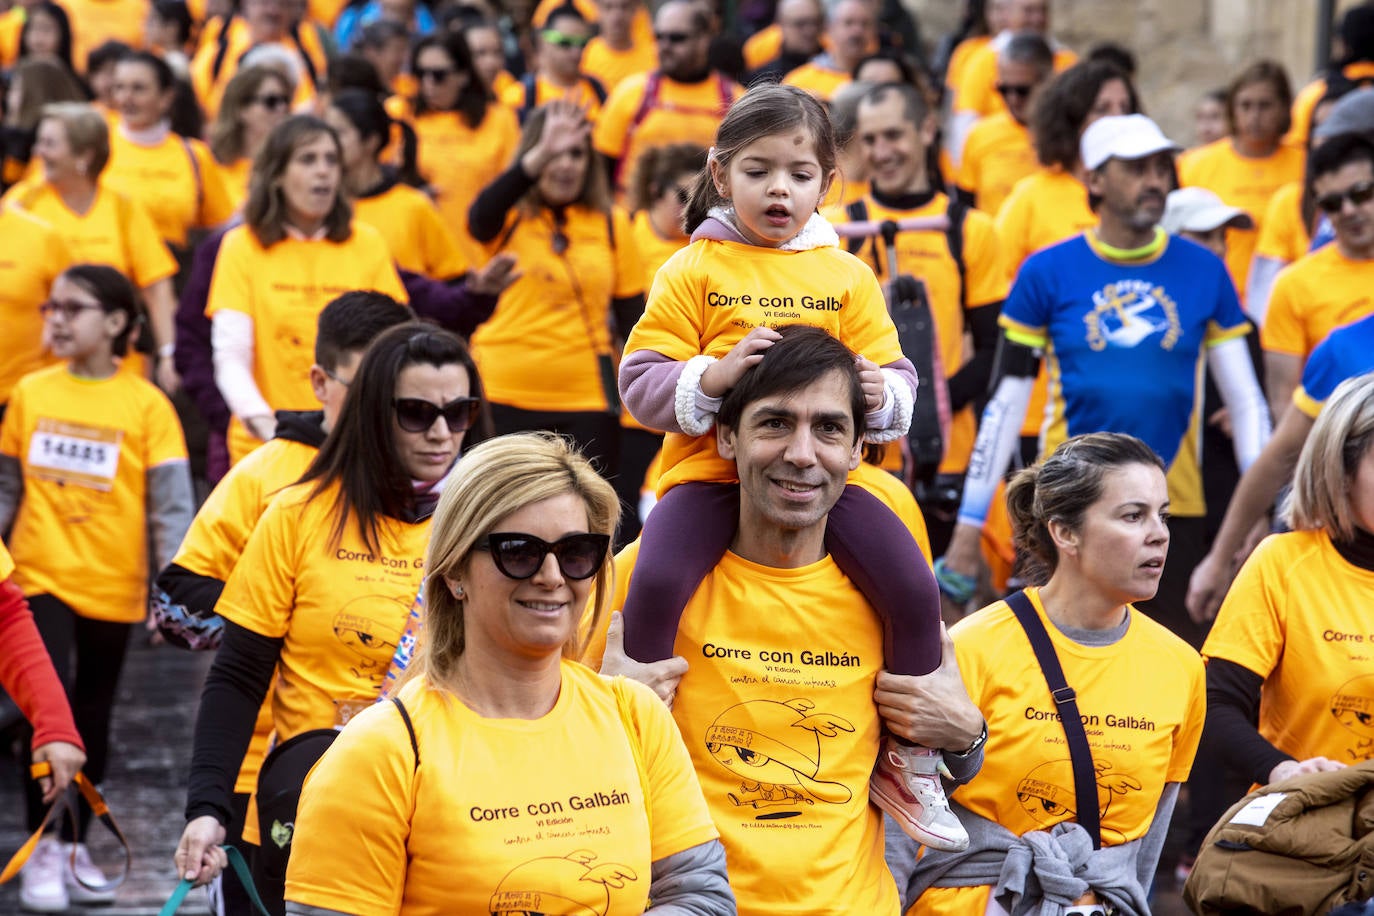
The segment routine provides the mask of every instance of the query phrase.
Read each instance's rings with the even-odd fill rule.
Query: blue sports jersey
[[[1350,378],[1374,371],[1374,314],[1333,330],[1313,351],[1304,368],[1300,384],[1293,396],[1295,406],[1311,418],[1316,418],[1325,402],[1339,384]]]
[[[1173,513],[1180,515],[1204,515],[1198,457],[1204,347],[1243,335],[1250,329],[1222,260],[1188,240],[1169,237],[1159,255],[1143,262],[1115,262],[1097,251],[1087,233],[1043,250],[1026,260],[1005,303],[1000,320],[1010,340],[1044,349],[1049,379],[1047,414],[1041,429],[1041,454],[1047,454],[1065,439],[1083,433],[1107,431],[1127,433],[1142,439],[1168,463]]]

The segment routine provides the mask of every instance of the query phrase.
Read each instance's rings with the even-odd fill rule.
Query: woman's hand
[[[762,360],[764,352],[775,342],[781,339],[781,335],[772,328],[760,326],[753,329],[730,350],[724,357],[707,368],[700,380],[702,392],[708,396],[717,398],[722,397],[737,384],[745,371]]]
[[[521,276],[515,269],[517,261],[513,253],[503,252],[495,255],[481,268],[470,271],[466,280],[466,285],[471,292],[481,295],[497,296]]]
[[[861,356],[856,356],[856,365],[865,399],[865,411],[870,412],[882,408],[886,399],[886,383],[880,367],[875,363]]]
[[[54,801],[67,787],[86,761],[86,755],[82,749],[72,744],[61,741],[53,741],[37,747],[33,748],[32,759],[34,763],[47,762],[51,768],[51,774],[38,779],[44,803]]]
[[[214,816],[204,815],[187,823],[174,855],[174,862],[178,875],[187,880],[193,881],[195,886],[203,886],[219,875],[227,865],[227,857],[221,846],[225,842],[226,830]]]
[[[181,379],[175,368],[172,356],[157,356],[154,374],[154,379],[157,385],[170,397],[174,396],[181,388]]]
[[[248,431],[257,438],[265,442],[275,437],[276,423],[276,416],[266,415],[243,418],[243,422]]]
[[[1215,618],[1230,583],[1230,558],[1221,557],[1214,549],[1200,561],[1191,574],[1185,602],[1190,617],[1197,623],[1204,623]]]
[[[1272,769],[1269,775],[1269,784],[1285,780],[1295,776],[1321,772],[1330,772],[1345,768],[1346,764],[1323,757],[1313,757],[1302,761],[1288,760],[1281,762]]]
[[[652,663],[641,663],[629,657],[624,650],[624,624],[621,612],[613,612],[607,632],[606,644],[599,673],[606,676],[622,675],[644,684],[652,689],[671,710],[679,681],[689,668],[686,660],[679,656]]]
[[[545,107],[545,120],[538,140],[520,160],[521,167],[528,177],[538,178],[550,162],[565,152],[581,148],[585,145],[590,134],[591,125],[583,108],[566,99],[550,102]]]

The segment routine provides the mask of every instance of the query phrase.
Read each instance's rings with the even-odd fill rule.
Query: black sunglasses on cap
[[[610,543],[609,535],[589,533],[567,535],[551,543],[532,535],[521,533],[491,533],[476,547],[489,551],[497,570],[510,579],[523,580],[534,576],[542,566],[547,555],[552,553],[562,574],[568,579],[585,580],[595,575],[604,562]]]
[[[996,91],[1003,97],[1012,96],[1016,96],[1022,98],[1027,98],[1031,93],[1035,87],[1031,85],[1024,85],[1001,83],[997,83],[995,87]]]
[[[392,401],[398,423],[403,430],[414,433],[421,433],[430,429],[439,416],[443,416],[450,432],[454,433],[468,430],[476,419],[480,406],[480,399],[473,397],[466,397],[453,400],[441,406],[426,400],[415,398],[397,398]]]
[[[657,43],[670,44],[680,44],[685,43],[692,39],[692,34],[687,32],[660,31],[654,33],[654,39]]]
[[[1354,206],[1360,206],[1374,199],[1374,182],[1358,182],[1344,191],[1330,193],[1322,195],[1316,199],[1316,205],[1324,212],[1331,215],[1340,213],[1347,198]]]

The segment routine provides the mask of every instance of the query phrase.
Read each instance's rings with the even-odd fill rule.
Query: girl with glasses
[[[78,265],[59,275],[42,310],[45,338],[61,363],[25,376],[14,388],[0,433],[0,530],[13,529],[7,542],[16,564],[13,581],[25,594],[56,669],[69,686],[76,725],[87,747],[86,775],[98,785],[106,774],[112,709],[131,628],[146,614],[149,554],[159,567],[170,560],[191,521],[193,500],[185,443],[171,402],[149,382],[119,365],[143,317],[136,289],[112,266]],[[91,811],[83,802],[77,829],[65,828],[60,843],[56,835],[43,839],[23,871],[23,907],[52,913],[65,909],[69,899],[81,903],[111,903],[114,890],[92,890],[76,883],[68,859],[85,882],[99,888],[106,879],[92,864],[84,844]],[[30,783],[26,799],[29,831],[38,829],[46,808],[37,783]]]
[[[666,708],[647,687],[622,679],[604,679],[575,663],[589,634],[603,627],[613,585],[607,550],[618,512],[615,494],[586,459],[559,437],[525,434],[494,439],[468,454],[440,500],[425,561],[426,624],[421,646],[394,698],[360,713],[321,759],[301,796],[287,886],[287,912],[306,914],[574,912],[626,916],[653,908],[677,914],[733,914],[735,904],[726,879],[724,855],[685,748]]]
[[[177,871],[205,884],[224,866],[221,844],[231,812],[234,782],[267,687],[272,684],[276,746],[259,773],[257,806],[276,795],[269,777],[276,768],[278,790],[290,789],[290,775],[273,763],[302,745],[292,739],[313,731],[341,728],[353,715],[374,702],[422,578],[431,515],[464,444],[485,435],[481,382],[461,338],[427,324],[411,322],[384,331],[363,357],[333,429],[299,483],[280,492],[257,524],[215,607],[225,621],[223,639],[204,689],[195,737],[185,830],[176,854]],[[274,814],[263,833],[251,808],[243,835],[250,842],[264,841],[256,865],[258,889],[279,902],[286,855],[281,844],[270,842],[272,819],[289,822],[290,814]]]

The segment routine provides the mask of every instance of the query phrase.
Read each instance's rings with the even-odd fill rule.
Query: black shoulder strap
[[[196,189],[196,220],[204,220],[204,183],[200,163],[190,140],[182,135],[180,140],[192,171]]]
[[[960,285],[960,303],[966,310],[968,306],[967,293],[967,268],[964,256],[964,238],[963,231],[966,217],[969,207],[957,194],[950,194],[947,211],[948,226],[946,236],[949,252],[957,267]]]
[[[582,77],[586,80],[598,101],[598,104],[605,104],[608,94],[602,82],[597,78],[589,76]]]
[[[523,104],[518,114],[518,120],[523,124],[529,114],[537,105],[537,75],[532,72],[528,72],[521,77],[524,94]]]
[[[1057,706],[1069,750],[1074,778],[1077,822],[1091,837],[1094,849],[1100,849],[1100,819],[1096,775],[1090,747],[1076,701],[1076,693],[1068,685],[1048,633],[1024,591],[1019,591],[1005,599],[1026,634]]]
[[[851,222],[864,222],[868,220],[868,208],[863,197],[846,204],[845,211],[847,219]],[[856,255],[862,249],[865,239],[861,237],[851,237],[846,240],[846,247],[849,252]]]
[[[407,710],[399,698],[394,696],[390,698],[395,705],[400,715],[408,733],[414,756],[414,769],[418,771],[419,761],[419,754],[417,738],[412,721]]]
[[[229,29],[235,17],[232,13],[221,17],[219,21],[220,29],[216,39],[216,52],[211,65],[211,82],[217,81],[222,70],[228,50],[229,40]]]

